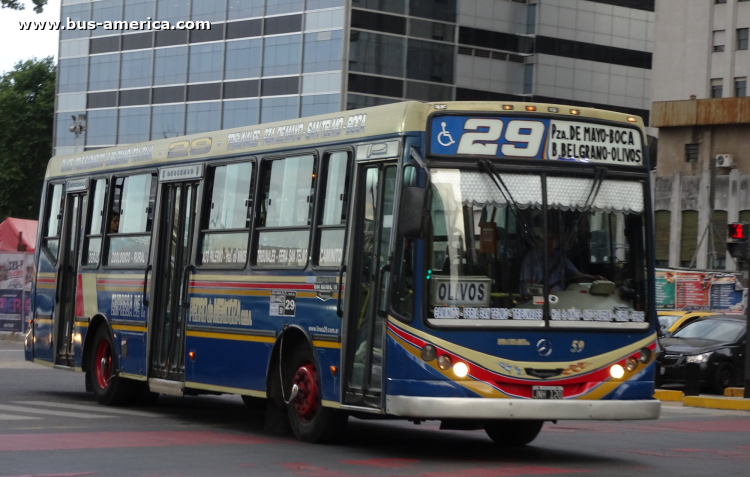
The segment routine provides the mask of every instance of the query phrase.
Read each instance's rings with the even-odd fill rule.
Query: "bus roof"
[[[312,146],[349,140],[360,141],[373,137],[423,131],[428,128],[428,115],[460,111],[475,112],[495,112],[503,114],[528,114],[527,109],[535,108],[535,113],[557,118],[593,119],[624,123],[637,127],[645,139],[644,125],[640,117],[612,111],[564,105],[528,102],[455,102],[427,103],[407,101],[387,105],[217,131],[168,138],[141,143],[117,146],[68,155],[53,157],[48,164],[45,178],[95,174],[134,166],[149,167],[177,163],[187,160],[197,160],[236,155],[266,153],[283,148]]]

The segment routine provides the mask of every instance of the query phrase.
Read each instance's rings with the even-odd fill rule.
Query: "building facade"
[[[136,142],[389,103],[409,99],[425,101],[474,100],[534,100],[613,109],[649,117],[654,0],[166,0],[63,0],[61,21],[142,21],[148,18],[164,21],[211,21],[211,30],[119,31],[102,29],[61,31],[56,112],[55,155]],[[71,124],[85,121],[87,131],[77,136],[70,131]]]
[[[750,29],[750,0],[657,0],[652,91],[652,126],[658,127],[659,143],[655,176],[655,217],[657,232],[656,262],[663,266],[731,269],[737,268],[725,248],[727,222],[742,220],[750,221],[750,143],[746,140],[750,132],[750,98],[746,97],[747,78],[750,74],[750,52],[748,48],[748,33]],[[712,163],[717,167],[712,175]]]

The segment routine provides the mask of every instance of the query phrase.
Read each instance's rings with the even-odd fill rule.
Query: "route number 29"
[[[168,151],[168,158],[184,157],[190,155],[197,155],[206,153],[210,151],[212,146],[212,140],[208,137],[193,140],[192,142],[186,140],[174,142],[175,143],[170,144]]]
[[[503,119],[473,118],[465,121],[463,130],[472,132],[464,132],[460,140],[457,150],[457,154],[478,155],[497,155],[499,145],[497,141],[502,137],[504,128],[504,143],[500,149],[503,156],[527,158],[536,157],[542,145],[546,125],[540,121],[520,120],[511,120],[505,125]]]

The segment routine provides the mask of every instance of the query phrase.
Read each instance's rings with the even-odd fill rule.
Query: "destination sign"
[[[639,129],[605,125],[583,121],[560,120],[548,118],[516,117],[504,117],[437,116],[432,119],[430,134],[430,152],[434,155],[460,155],[522,159],[545,159],[549,160],[633,166],[643,166],[643,144]]]

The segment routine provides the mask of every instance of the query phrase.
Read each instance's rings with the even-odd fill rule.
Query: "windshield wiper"
[[[531,229],[523,216],[516,213],[518,205],[512,196],[509,189],[491,162],[487,160],[479,160],[477,164],[480,170],[482,170],[488,174],[492,181],[499,191],[506,203],[512,204],[511,212],[516,222],[521,224],[522,237],[526,243],[533,248],[536,245],[533,239],[532,229]]]
[[[579,227],[587,211],[593,204],[597,197],[607,173],[606,167],[596,167],[592,185],[577,221],[574,226],[570,229],[562,244],[562,249],[564,253],[567,253],[571,248]]]

